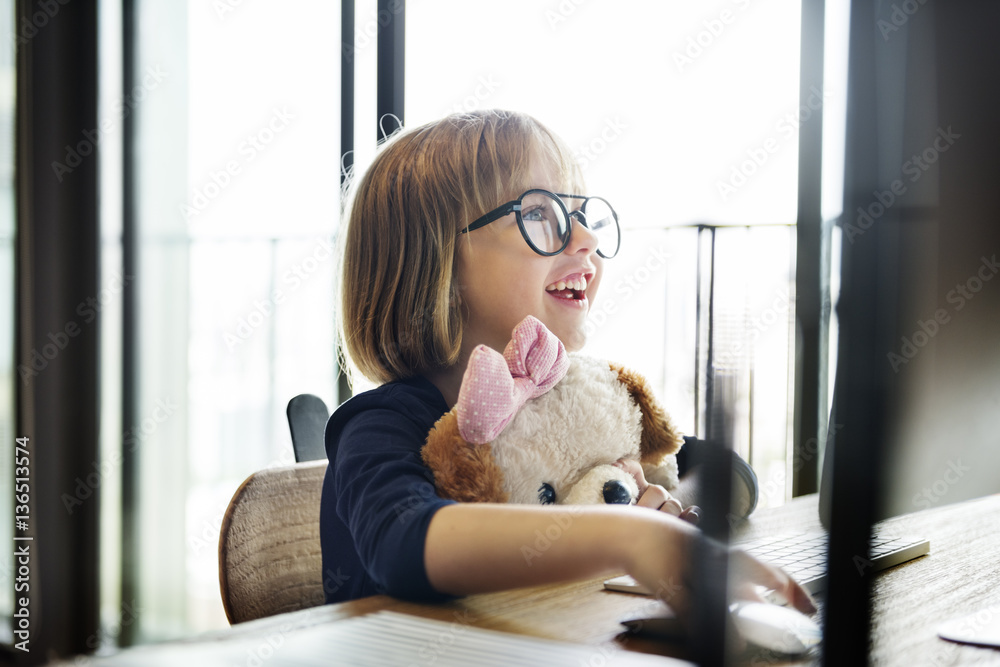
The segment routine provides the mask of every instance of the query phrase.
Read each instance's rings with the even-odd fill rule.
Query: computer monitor
[[[834,411],[830,421],[836,428],[836,445],[829,460],[833,484],[825,506],[830,526],[829,581],[825,620],[824,664],[865,664],[868,642],[868,579],[859,575],[857,555],[864,554],[873,521],[1000,491],[1000,191],[997,164],[1000,141],[1000,50],[995,46],[1000,22],[1000,4],[989,0],[905,1],[894,3],[854,0],[851,10],[849,77],[841,293],[837,308],[840,332]]]

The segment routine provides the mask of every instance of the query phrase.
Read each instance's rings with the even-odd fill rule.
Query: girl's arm
[[[437,511],[428,528],[425,547],[425,563],[430,581],[439,590],[455,594],[467,594],[617,574],[630,570],[631,549],[623,548],[623,544],[643,542],[641,533],[650,531],[650,524],[660,522],[656,512],[621,506],[529,506],[479,503],[450,505]],[[680,538],[665,545],[664,559],[673,560],[684,558]]]
[[[425,545],[425,565],[430,583],[440,591],[459,595],[629,573],[668,603],[683,619],[689,610],[690,552],[701,533],[690,524],[659,511],[625,506],[542,507],[484,504],[455,504],[439,509],[429,524]],[[751,583],[779,591],[798,609],[810,613],[815,610],[806,591],[781,571],[757,561],[737,550],[731,552],[731,570],[736,578],[733,588],[745,596],[753,596]]]

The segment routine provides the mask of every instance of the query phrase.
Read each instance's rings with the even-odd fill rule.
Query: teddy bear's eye
[[[540,503],[544,505],[548,504],[552,504],[555,502],[556,496],[555,492],[552,486],[547,483],[543,483],[538,490],[538,495]]]

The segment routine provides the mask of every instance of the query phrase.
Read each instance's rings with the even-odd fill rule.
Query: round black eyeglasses
[[[593,232],[598,239],[597,252],[601,257],[611,259],[619,250],[621,233],[617,214],[608,202],[602,198],[568,194],[558,194],[542,189],[530,189],[515,200],[508,202],[489,212],[461,230],[458,234],[464,234],[483,227],[513,212],[522,236],[533,251],[544,256],[552,256],[563,252],[569,243],[572,231],[571,218],[576,217],[579,222]],[[580,199],[584,201],[579,209],[569,213],[562,199]]]

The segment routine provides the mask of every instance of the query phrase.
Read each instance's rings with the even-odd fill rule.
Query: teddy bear
[[[567,353],[560,340],[532,315],[518,324],[503,354],[481,344],[471,353],[456,405],[431,428],[421,452],[424,461],[433,473],[439,496],[463,502],[503,502],[527,504],[632,504],[638,499],[639,486],[622,461],[638,461],[648,483],[662,485],[669,491],[678,487],[677,453],[683,441],[670,418],[654,398],[644,378],[633,371],[599,359]]]

